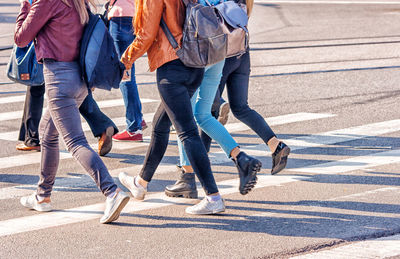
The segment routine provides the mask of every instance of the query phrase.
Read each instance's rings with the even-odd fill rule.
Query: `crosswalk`
[[[290,161],[286,170],[292,174],[272,176],[268,174],[261,174],[256,188],[263,188],[271,186],[277,186],[300,181],[306,181],[311,177],[304,173],[321,175],[325,174],[334,175],[357,170],[392,164],[400,164],[400,150],[388,145],[377,148],[360,146],[351,143],[357,140],[385,135],[400,131],[400,119],[395,119],[338,129],[295,137],[289,137],[284,140],[291,148],[293,152],[314,148],[346,143],[353,148],[367,151],[353,156],[347,155],[333,161],[327,161],[321,160],[307,165]],[[104,207],[103,203],[89,205],[66,209],[48,213],[13,218],[0,221],[0,237],[93,220],[100,218]],[[166,197],[162,192],[156,192],[148,195],[145,202],[130,201],[123,213],[129,213],[187,203],[187,199],[175,199]],[[323,120],[337,118],[337,114],[299,112],[295,113],[265,118],[270,126],[285,125],[291,125],[302,122],[311,122],[318,123]],[[32,165],[40,163],[40,153],[34,152],[0,157],[0,178],[3,170]],[[88,176],[70,175],[56,181],[54,192],[71,190],[95,185]],[[31,193],[36,188],[34,183],[24,183],[0,188],[0,200],[15,199]],[[241,144],[241,149],[252,155],[261,157],[270,156],[270,152],[265,144],[248,144]],[[217,181],[222,196],[237,193],[238,179],[232,176],[232,179]],[[116,153],[148,145],[150,137],[146,136],[143,143],[114,142],[112,153]],[[294,258],[338,258],[333,255],[351,253],[343,247],[335,254],[336,247],[324,253],[304,255]],[[212,165],[221,165],[231,162],[222,151],[213,148],[209,155]],[[0,140],[16,143],[18,122],[14,130],[6,131],[0,131]],[[112,99],[97,102],[101,108],[123,107],[122,99]],[[400,253],[395,247],[400,247],[400,238],[387,239],[387,252],[391,255]],[[0,114],[0,121],[17,120],[21,117],[22,111],[8,111]],[[225,125],[229,132],[234,133],[244,132],[248,130],[247,126],[239,122],[235,122]],[[21,94],[16,96],[0,98],[0,105],[6,105],[17,102],[23,102],[25,97]],[[135,172],[140,169],[142,165],[136,165],[123,168],[111,169],[110,174],[115,177],[122,171]],[[168,173],[175,170],[175,165],[165,161],[159,166],[158,173]],[[123,127],[125,123],[125,117],[111,117],[118,127]],[[73,158],[66,150],[61,150],[60,160],[69,160]],[[142,99],[143,105],[160,102],[156,99]],[[144,118],[150,124],[154,113],[145,113]],[[83,123],[83,128],[86,133],[90,130],[87,123]],[[381,243],[372,241],[367,245],[371,246]],[[369,249],[369,255],[374,254],[374,249]],[[96,144],[93,139],[90,144],[95,148]]]

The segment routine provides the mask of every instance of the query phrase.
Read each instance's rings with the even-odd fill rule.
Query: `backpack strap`
[[[180,48],[176,40],[173,36],[171,32],[168,27],[163,18],[161,18],[160,25],[166,36],[171,45],[175,51],[179,50]]]
[[[107,10],[108,8],[107,13],[113,8],[113,7],[117,1],[118,0],[114,0],[114,1],[111,5],[111,0],[108,2]]]

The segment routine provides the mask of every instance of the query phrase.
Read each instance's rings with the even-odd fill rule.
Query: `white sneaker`
[[[210,214],[214,214],[222,212],[226,211],[225,210],[224,200],[221,198],[220,200],[216,201],[209,201],[206,196],[202,201],[195,205],[190,207],[187,207],[185,211],[189,214],[203,215]]]
[[[44,198],[44,200],[39,202],[39,201],[36,194],[31,194],[33,195],[22,197],[20,200],[20,202],[23,206],[28,208],[31,209],[42,212],[47,212],[52,210],[50,202],[51,202],[50,197],[48,197]]]
[[[109,223],[118,219],[122,210],[128,202],[130,198],[127,194],[120,189],[119,188],[116,190],[116,194],[112,197],[107,197],[106,202],[106,206],[103,217],[100,219],[100,223]]]
[[[135,182],[135,178],[138,176],[134,177],[130,176],[126,173],[125,172],[121,172],[119,175],[119,179],[121,183],[122,184],[127,188],[129,189],[135,199],[139,200],[143,200],[147,192],[147,188],[146,188],[139,184],[140,185],[136,185]]]

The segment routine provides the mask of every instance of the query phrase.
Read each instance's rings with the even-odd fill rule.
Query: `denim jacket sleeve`
[[[47,0],[36,0],[31,6],[28,1],[22,2],[21,7],[20,13],[17,17],[15,34],[14,35],[14,40],[17,46],[24,47],[30,43],[34,39],[38,33],[42,28],[54,14],[54,10],[52,8],[52,4],[55,1]]]
[[[160,27],[160,23],[164,8],[164,4],[163,1],[155,0],[144,1],[142,23],[144,26],[137,31],[135,31],[136,37],[132,43],[126,50],[123,54],[121,58],[121,62],[125,65],[126,69],[130,69],[133,63],[145,53],[151,46],[155,40]]]

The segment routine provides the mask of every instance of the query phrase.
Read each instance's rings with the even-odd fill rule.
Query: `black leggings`
[[[190,99],[193,94],[200,85],[204,74],[204,69],[192,68],[187,67],[178,59],[167,63],[157,69],[157,84],[159,93],[161,98],[161,102],[153,118],[153,127],[151,141],[145,157],[144,165],[140,174],[141,178],[149,182],[152,178],[160,162],[164,155],[168,145],[170,128],[172,122],[183,145],[192,166],[207,195],[217,193],[218,189],[211,171],[210,162],[203,144],[199,136],[198,129],[193,116]]]

